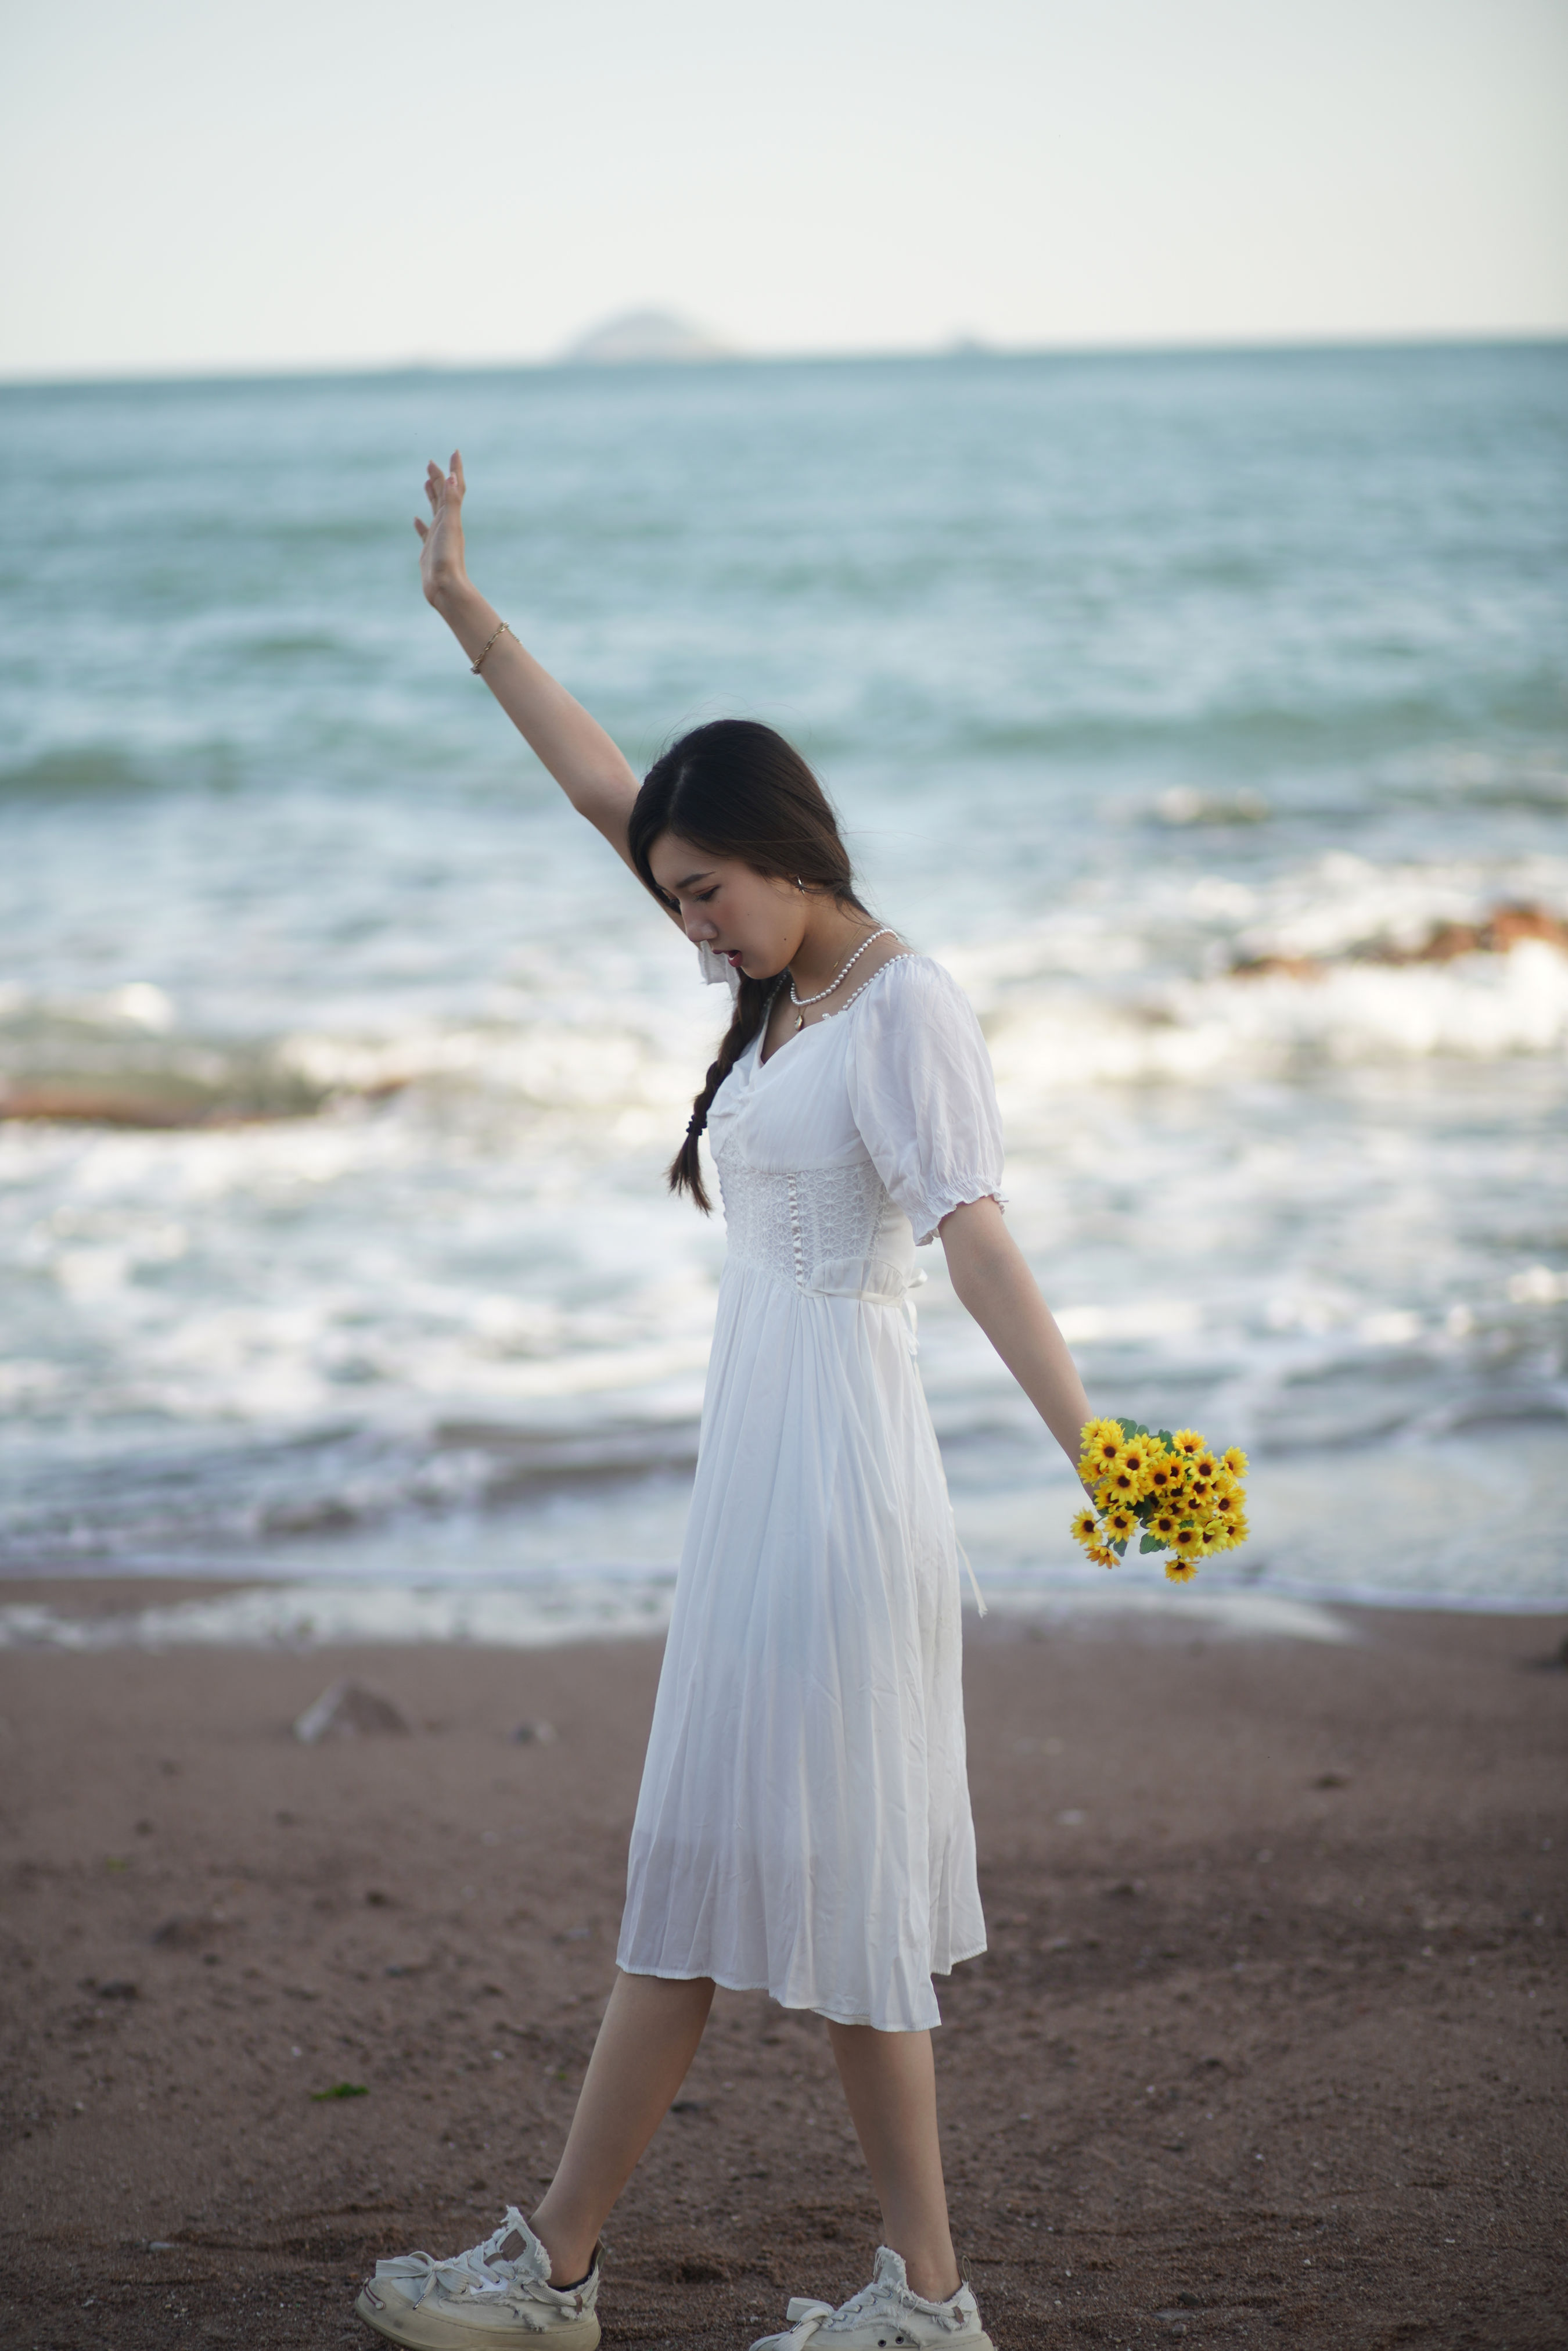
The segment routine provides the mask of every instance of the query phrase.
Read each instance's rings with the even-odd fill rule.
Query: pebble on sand
[[[316,1744],[326,1739],[379,1735],[409,1735],[411,1726],[393,1701],[365,1685],[346,1677],[334,1682],[302,1713],[293,1726],[295,1737],[304,1744]]]

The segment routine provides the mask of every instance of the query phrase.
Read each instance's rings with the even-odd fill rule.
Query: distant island
[[[672,314],[650,309],[624,313],[593,329],[562,353],[562,364],[619,365],[649,363],[675,364],[710,361],[736,356],[732,350],[701,329]]]

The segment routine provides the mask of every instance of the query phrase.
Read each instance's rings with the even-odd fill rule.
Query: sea
[[[868,904],[960,977],[986,1028],[1006,1123],[1010,1223],[1075,1352],[1096,1409],[1248,1449],[1252,1540],[1180,1591],[1133,1557],[1106,1577],[1070,1541],[1074,1476],[927,1251],[919,1358],[966,1550],[992,1605],[1117,1594],[1173,1616],[1198,1597],[1547,1611],[1568,1604],[1568,353],[1562,344],[514,369],[0,389],[0,1575],[249,1578],[254,1636],[316,1625],[545,1640],[662,1622],[681,1538],[724,1236],[663,1184],[728,1000],[519,741],[420,592],[413,528],[426,459],[463,450],[473,579],[640,768],[691,723],[732,712],[764,717],[801,746],[840,810]]]

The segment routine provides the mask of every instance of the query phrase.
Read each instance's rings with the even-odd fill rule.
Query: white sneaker
[[[538,2351],[538,2338],[548,2335],[554,2351],[597,2351],[601,2333],[595,2311],[600,2273],[597,2259],[584,2283],[563,2293],[549,2285],[550,2256],[514,2205],[498,2229],[481,2244],[443,2261],[420,2252],[380,2262],[356,2301],[356,2312],[379,2334],[410,2351]]]
[[[966,2283],[948,2301],[934,2304],[914,2294],[909,2287],[904,2260],[896,2252],[884,2246],[877,2251],[874,2281],[837,2309],[812,2299],[792,2298],[787,2306],[788,2329],[754,2341],[753,2351],[897,2351],[897,2346],[964,2346],[964,2351],[994,2351],[991,2339],[982,2329],[974,2295]]]

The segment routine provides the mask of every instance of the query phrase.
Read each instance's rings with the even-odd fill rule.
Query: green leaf
[[[1129,1441],[1139,1433],[1138,1425],[1134,1421],[1124,1417],[1118,1419],[1117,1425],[1120,1428],[1126,1439]]]
[[[1145,1534],[1140,1542],[1139,1549],[1141,1554],[1162,1552],[1165,1547],[1164,1538]]]
[[[369,2095],[368,2086],[346,2081],[341,2081],[326,2089],[309,2094],[313,2102],[332,2101],[361,2097]]]
[[[1158,1441],[1163,1445],[1168,1455],[1175,1452],[1175,1444],[1173,1433],[1166,1429],[1161,1429],[1157,1433]]]
[[[1127,1546],[1126,1539],[1115,1541],[1112,1546],[1119,1558],[1125,1556]]]

